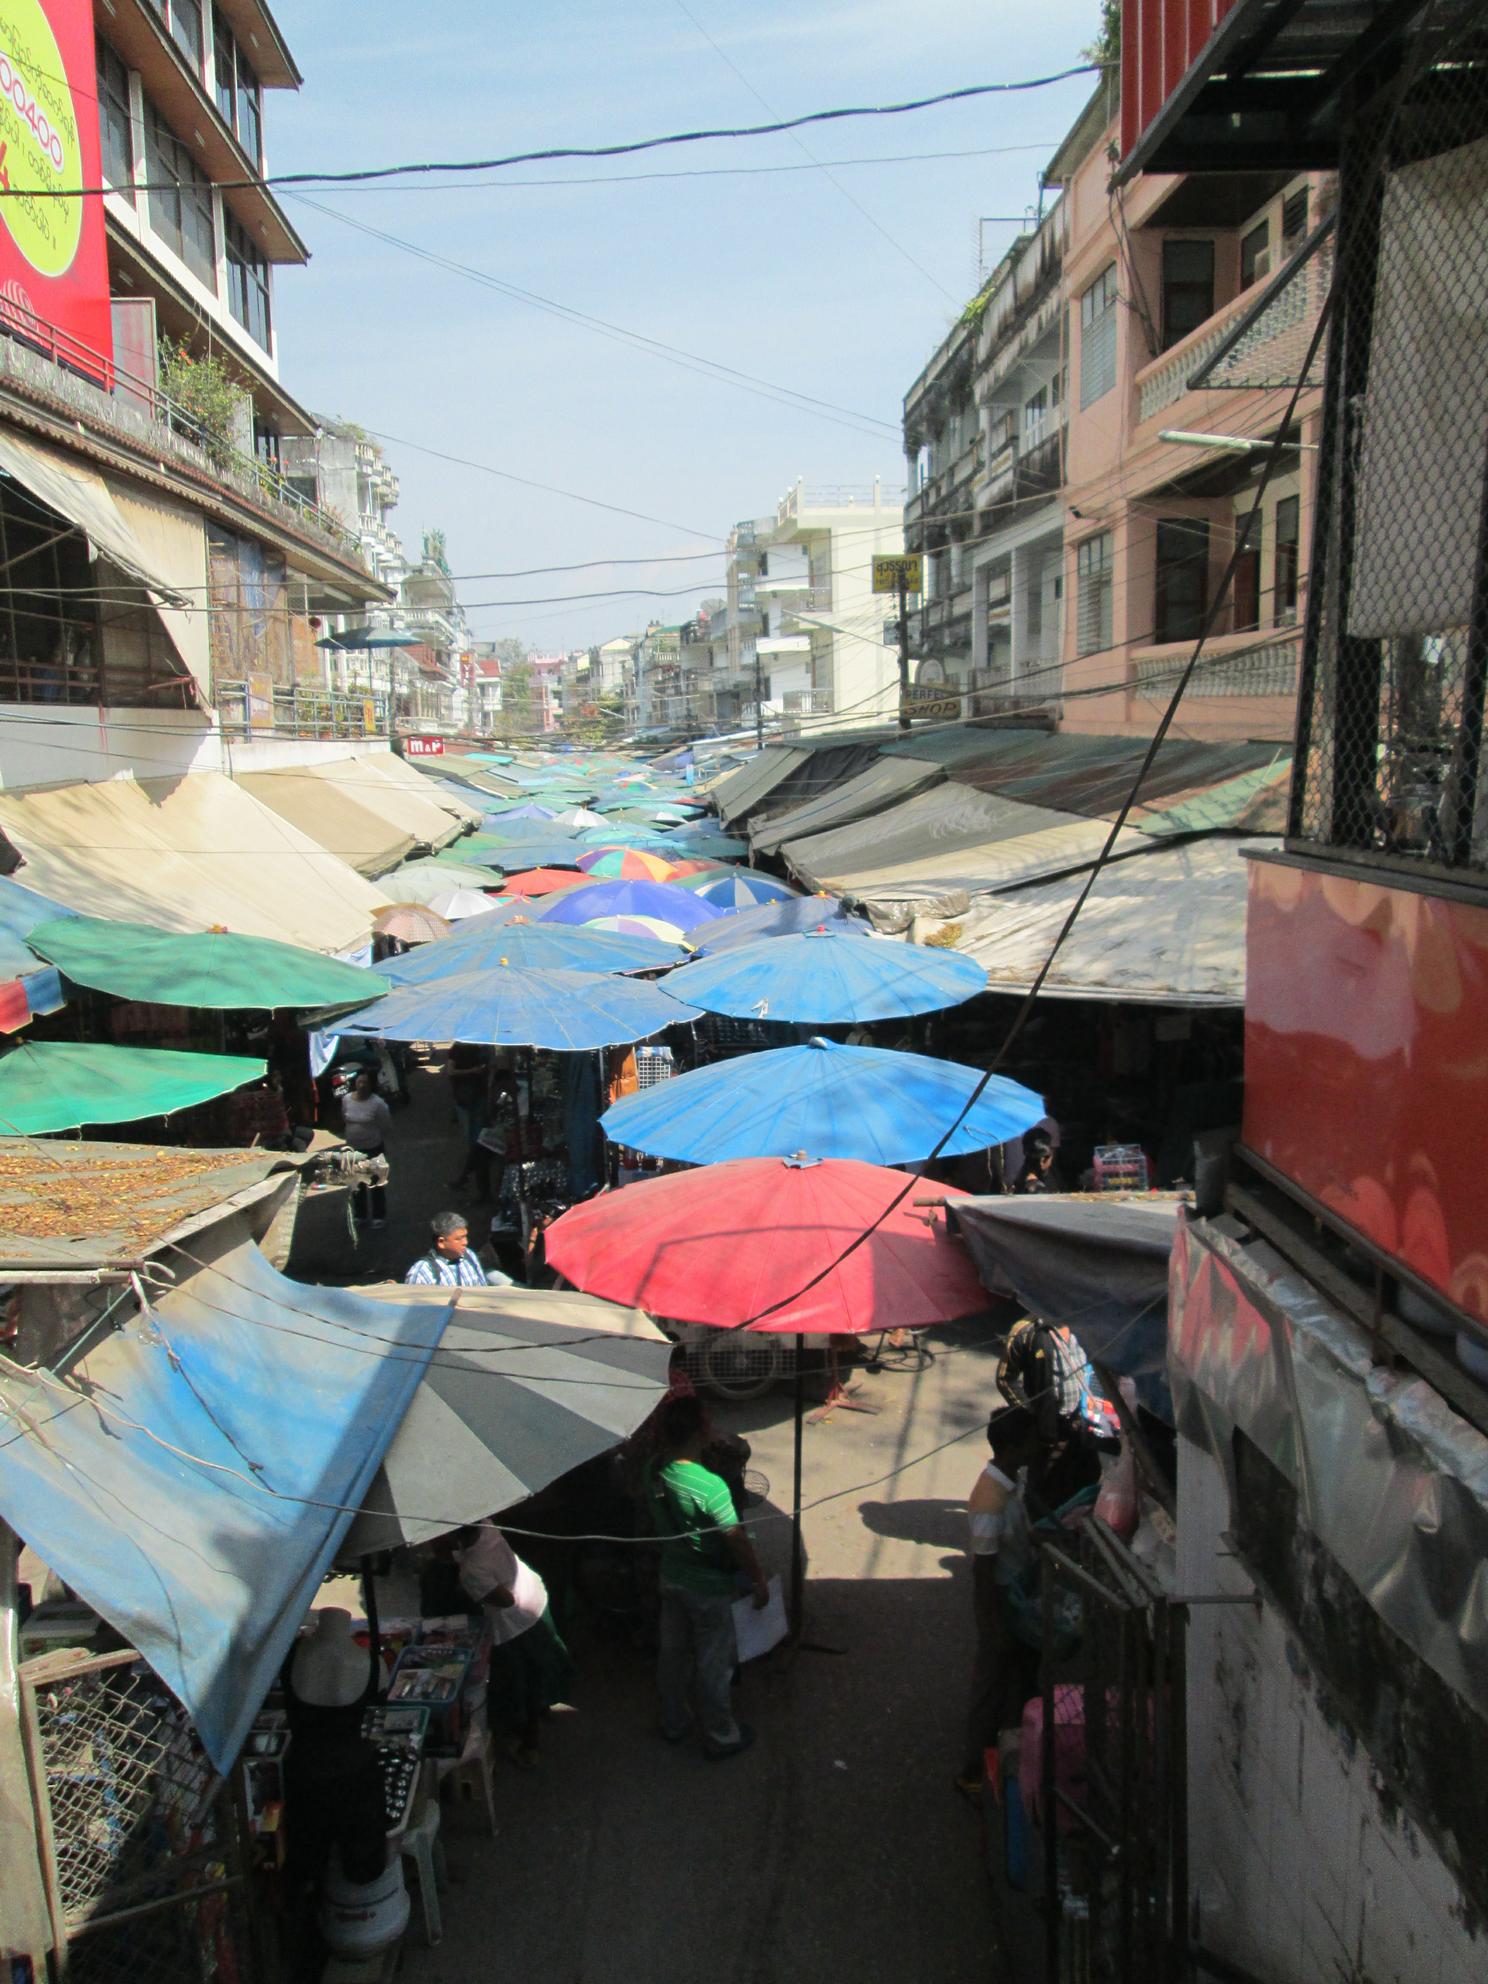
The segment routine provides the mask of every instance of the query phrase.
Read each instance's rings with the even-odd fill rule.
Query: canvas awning
[[[944,774],[939,767],[913,758],[881,756],[868,767],[825,792],[785,811],[770,812],[750,826],[751,847],[758,853],[775,853],[787,842],[840,827],[891,806],[943,780]]]
[[[17,879],[82,914],[135,920],[169,929],[200,931],[219,924],[241,934],[278,938],[332,954],[364,944],[385,894],[235,782],[216,773],[198,772],[168,780],[119,779],[0,793],[0,829],[25,858]]]
[[[247,1241],[193,1272],[128,1329],[107,1334],[57,1375],[0,1360],[0,1513],[50,1567],[142,1654],[190,1714],[207,1754],[219,1771],[229,1770],[439,1341],[447,1311],[369,1301],[347,1291],[289,1282]]]
[[[1145,842],[1145,850],[1110,861],[1103,870],[1043,984],[1043,995],[1183,1006],[1241,1006],[1244,1002],[1247,881],[1244,849],[1275,844],[1215,837],[1173,846]],[[947,918],[916,917],[910,931],[915,940],[949,943],[985,966],[990,990],[1023,991],[1034,981],[1086,878],[1083,872],[976,902],[964,914]]]
[[[993,1293],[1015,1296],[1029,1315],[1070,1327],[1092,1361],[1135,1383],[1140,1403],[1171,1424],[1172,1406],[1167,1375],[1167,1301],[1169,1260],[1180,1203],[1177,1198],[1135,1201],[1054,1195],[1046,1197],[997,1196],[946,1201],[948,1224],[966,1240],[984,1285]]]
[[[483,816],[483,809],[465,799],[451,782],[434,774],[421,771],[393,751],[383,752],[355,752],[351,755],[360,764],[371,766],[383,778],[439,807],[462,825],[478,827]]]
[[[760,803],[767,794],[810,756],[810,751],[775,745],[759,753],[712,788],[709,795],[717,809],[721,820],[726,824],[742,816]]]
[[[8,431],[0,434],[0,468],[48,507],[85,533],[95,556],[101,554],[160,599],[178,606],[200,606],[202,596],[185,594],[163,558],[153,556],[126,519],[103,477],[55,451]]]
[[[415,850],[438,849],[457,838],[465,823],[423,791],[411,790],[397,779],[386,776],[376,758],[349,756],[323,763],[294,765],[239,774],[237,782],[270,808],[369,878],[395,867]]]
[[[205,704],[210,702],[212,681],[206,530],[201,515],[151,495],[110,483],[106,486],[150,569],[178,596],[180,603],[174,603],[156,586],[156,612],[174,648],[200,687]]]

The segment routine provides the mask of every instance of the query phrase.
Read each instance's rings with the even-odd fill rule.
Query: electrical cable
[[[627,156],[708,142],[770,136],[818,125],[865,119],[893,118],[949,104],[1003,95],[1028,93],[1100,71],[1100,64],[1081,63],[1052,74],[1010,82],[967,85],[921,97],[879,105],[835,107],[756,125],[701,128],[601,146],[550,147],[475,160],[405,162],[389,166],[249,175],[213,181],[219,191],[258,190],[286,186],[363,184],[449,173],[455,175],[502,170],[515,165],[573,159],[597,159]],[[72,187],[12,186],[0,190],[0,199],[71,199],[103,196],[114,189],[99,185]],[[151,182],[135,181],[135,191],[179,193],[178,181]]]

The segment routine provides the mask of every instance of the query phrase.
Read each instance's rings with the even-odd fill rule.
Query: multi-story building
[[[1330,210],[1333,194],[1326,173],[1254,170],[1229,179],[1179,172],[1142,175],[1112,194],[1110,161],[1120,137],[1120,109],[1113,93],[1095,130],[1088,115],[1062,160],[1068,211],[1064,277],[1069,378],[1065,502],[1063,725],[1106,734],[1151,731],[1201,631],[1210,630],[1184,715],[1189,733],[1209,738],[1291,736],[1307,576],[1300,549],[1309,539],[1321,397],[1306,390],[1281,433],[1290,397],[1287,371],[1316,321],[1331,264],[1326,254],[1310,261],[1290,300],[1288,322],[1255,326],[1254,311],[1269,282]],[[1210,611],[1252,505],[1263,459],[1275,440],[1282,452],[1215,620]]]
[[[24,35],[7,51],[15,86],[0,113],[10,193],[0,237],[0,550],[14,580],[0,624],[0,692],[13,707],[78,702],[102,711],[99,726],[0,719],[0,779],[11,785],[130,769],[141,724],[151,733],[151,771],[221,764],[219,708],[250,750],[270,751],[274,737],[359,734],[367,725],[363,703],[329,699],[311,616],[360,611],[387,594],[361,562],[355,530],[295,489],[280,465],[284,436],[314,432],[315,423],[282,386],[272,303],[276,268],[305,261],[306,249],[261,175],[265,93],[300,82],[271,13],[256,0],[97,1],[96,7],[37,0]],[[49,195],[34,214],[14,198],[30,182]]]
[[[530,655],[528,664],[531,670],[532,728],[541,733],[550,733],[558,729],[563,710],[562,688],[567,656],[562,654],[540,655]]]
[[[323,420],[312,435],[285,437],[280,444],[282,469],[291,488],[337,517],[357,536],[364,562],[379,582],[396,593],[409,569],[402,542],[389,517],[399,500],[399,481],[379,444],[352,423]]]
[[[799,481],[782,497],[773,518],[742,522],[731,532],[728,552],[729,692],[740,695],[742,722],[755,723],[758,705],[780,729],[817,729],[846,714],[868,722],[897,708],[898,651],[885,645],[885,600],[871,590],[872,559],[903,550],[902,491],[877,483],[864,488],[810,487]]]
[[[467,665],[467,728],[478,736],[491,736],[500,729],[502,711],[502,666],[490,643],[475,643]]]

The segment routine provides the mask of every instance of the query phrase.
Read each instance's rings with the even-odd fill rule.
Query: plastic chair
[[[426,1798],[417,1821],[409,1825],[399,1842],[401,1857],[414,1861],[427,1945],[432,1948],[442,1940],[442,1917],[437,1891],[445,1878],[445,1856],[439,1836],[441,1814],[437,1797]]]
[[[498,1833],[494,1783],[493,1740],[482,1709],[472,1716],[460,1757],[435,1759],[437,1785],[441,1792],[446,1778],[454,1776],[458,1789],[468,1798],[475,1797],[477,1786],[485,1806],[489,1833],[494,1838]]]

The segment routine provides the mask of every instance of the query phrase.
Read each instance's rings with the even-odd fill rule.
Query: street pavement
[[[806,1638],[843,1651],[778,1653],[746,1670],[738,1708],[758,1736],[752,1751],[720,1764],[657,1737],[650,1657],[579,1616],[570,1629],[578,1676],[573,1707],[546,1727],[540,1768],[524,1773],[502,1758],[496,1777],[499,1836],[489,1837],[480,1804],[445,1802],[443,1828],[449,1871],[441,1946],[422,1948],[417,1903],[399,1975],[408,1984],[461,1984],[496,1975],[578,1984],[980,1984],[1005,1980],[978,1816],[954,1791],[973,1642],[961,1510],[981,1459],[997,1359],[972,1331],[935,1334],[933,1362],[923,1370],[886,1366],[856,1380],[874,1415],[839,1410],[805,1434],[807,1573]],[[291,1272],[338,1282],[397,1277],[426,1244],[427,1217],[448,1202],[458,1143],[441,1074],[414,1072],[412,1105],[394,1115],[389,1226],[350,1247],[338,1198],[306,1203]],[[791,1386],[754,1402],[715,1407],[717,1424],[745,1434],[769,1492],[754,1518],[768,1568],[787,1568],[792,1440]]]

